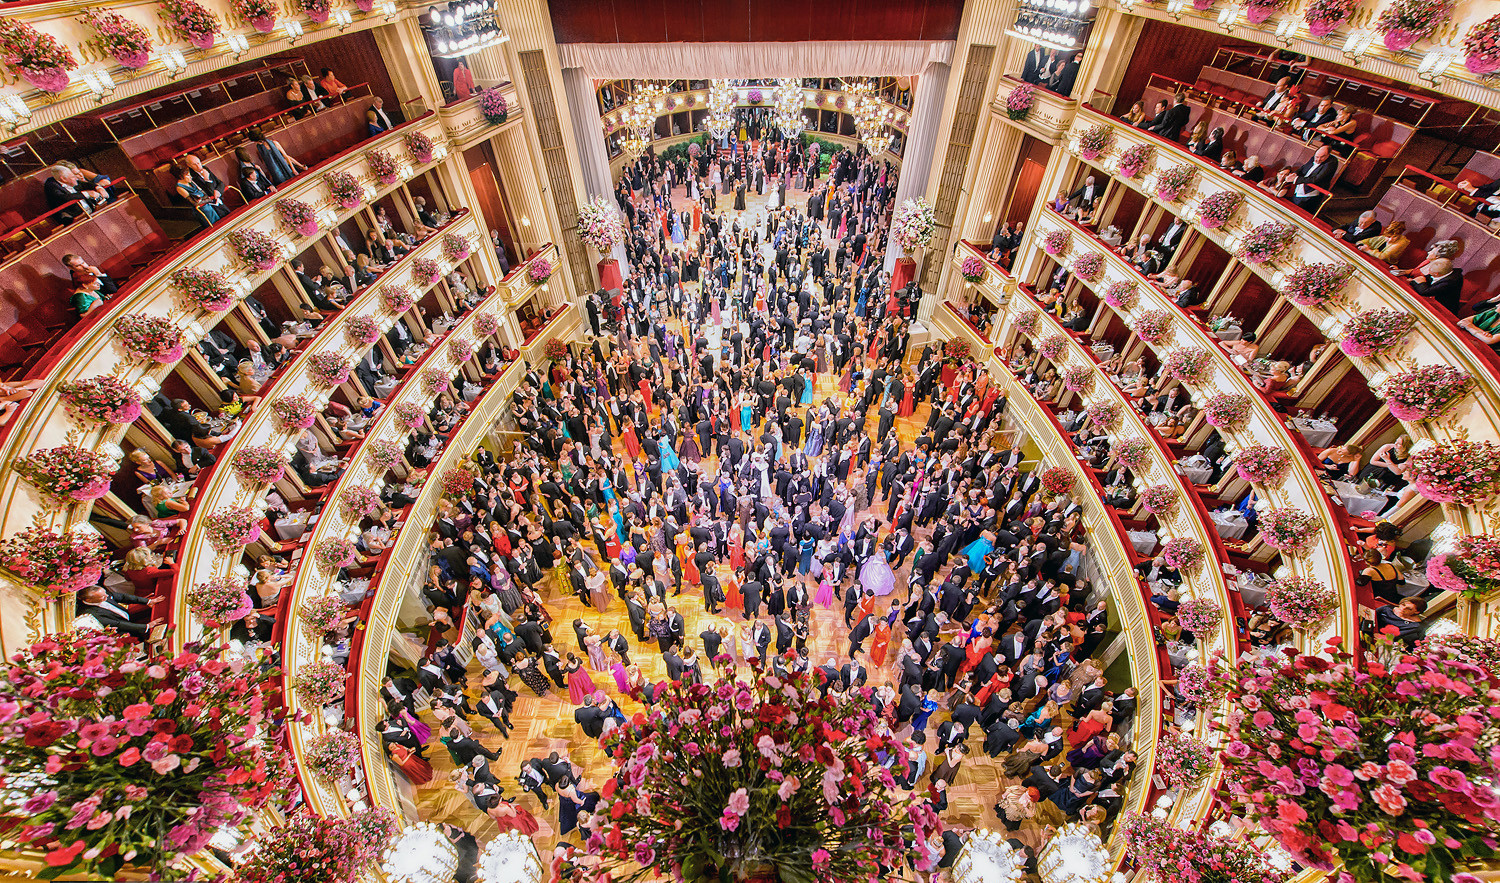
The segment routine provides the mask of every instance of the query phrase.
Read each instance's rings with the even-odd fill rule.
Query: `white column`
[[[609,162],[600,118],[597,111],[597,100],[592,79],[587,76],[582,68],[563,68],[562,76],[576,143],[579,151],[581,170],[588,201],[601,196],[613,202],[614,194]],[[616,245],[611,255],[618,262],[623,277],[629,272],[623,245]]]
[[[939,132],[950,66],[940,62],[930,62],[919,76],[913,100],[913,106],[894,204],[898,208],[906,199],[925,195]],[[901,253],[889,233],[884,268],[889,273],[893,268]]]

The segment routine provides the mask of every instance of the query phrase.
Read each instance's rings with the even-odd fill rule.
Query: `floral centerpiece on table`
[[[1164,310],[1147,310],[1133,323],[1132,328],[1142,341],[1148,344],[1159,344],[1166,338],[1172,327],[1172,317],[1170,313]]]
[[[1197,176],[1197,168],[1190,163],[1182,163],[1165,170],[1158,176],[1156,184],[1156,195],[1161,199],[1168,202],[1176,201]]]
[[[508,118],[508,108],[506,98],[499,88],[490,87],[480,89],[478,93],[478,106],[481,113],[490,125],[499,125],[505,123]]]
[[[344,332],[346,340],[354,346],[367,346],[373,343],[379,338],[381,331],[380,325],[373,317],[366,315],[355,315],[346,319],[344,325]]]
[[[103,574],[103,565],[109,558],[108,550],[101,536],[94,532],[78,532],[58,533],[45,527],[33,526],[4,539],[0,546],[0,563],[34,590],[47,595],[60,595],[79,591],[98,582]]]
[[[272,401],[271,407],[283,431],[296,432],[311,427],[316,420],[317,409],[311,400],[302,396],[283,396]]]
[[[290,197],[285,197],[277,200],[275,209],[278,220],[284,228],[300,236],[307,237],[316,234],[320,228],[316,210],[309,203]]]
[[[354,812],[350,817],[322,816],[301,812],[291,816],[284,825],[270,829],[255,841],[245,860],[235,868],[235,883],[344,883],[361,878],[366,869],[373,869],[399,828],[390,811],[380,807]]]
[[[1265,601],[1268,609],[1275,618],[1295,628],[1303,628],[1324,621],[1339,605],[1332,591],[1320,581],[1305,577],[1289,576],[1270,583],[1266,588]]]
[[[1426,420],[1441,416],[1451,410],[1456,404],[1474,385],[1474,378],[1469,374],[1447,365],[1428,365],[1393,375],[1380,388],[1381,394],[1386,400],[1392,416],[1404,421]]]
[[[413,131],[406,134],[403,139],[404,146],[408,153],[418,165],[424,165],[433,161],[435,154],[435,147],[431,138],[421,131]]]
[[[1245,235],[1236,253],[1246,263],[1256,265],[1273,262],[1285,256],[1297,236],[1297,229],[1294,225],[1277,222],[1265,222],[1254,227]]]
[[[753,105],[757,105],[761,103],[764,97],[762,91],[756,88],[751,88],[747,94],[747,102]]]
[[[230,309],[238,299],[239,290],[225,274],[217,271],[198,268],[186,268],[172,273],[171,282],[175,289],[181,293],[188,302],[202,309],[214,312],[224,312]]]
[[[1427,561],[1425,571],[1430,584],[1445,591],[1459,592],[1472,599],[1479,600],[1500,587],[1500,538],[1484,535],[1469,535],[1433,550]]]
[[[204,518],[204,531],[212,547],[221,553],[232,552],[256,540],[261,534],[260,522],[263,517],[260,511],[252,507],[234,508],[225,507],[217,510]]]
[[[1072,270],[1077,277],[1091,284],[1099,281],[1103,275],[1105,264],[1103,256],[1097,252],[1089,251],[1080,255],[1073,261]]]
[[[335,387],[347,380],[351,371],[351,365],[342,355],[332,351],[321,351],[310,355],[307,364],[307,371],[316,386],[323,389]]]
[[[1114,282],[1106,290],[1104,296],[1105,303],[1117,309],[1127,312],[1134,309],[1139,299],[1136,282],[1127,280]]]
[[[1160,737],[1157,742],[1155,771],[1167,782],[1169,787],[1180,788],[1192,785],[1201,780],[1212,768],[1216,752],[1208,743],[1179,733],[1167,732]]]
[[[1093,161],[1108,151],[1113,145],[1115,138],[1114,128],[1103,123],[1089,128],[1080,133],[1078,140],[1079,156],[1086,161]]]
[[[1066,350],[1069,339],[1065,333],[1056,333],[1041,341],[1038,347],[1039,354],[1050,361],[1056,361]]]
[[[358,552],[354,543],[346,538],[335,537],[322,540],[318,544],[315,551],[315,556],[318,564],[325,569],[333,571],[352,565],[357,560]]]
[[[352,173],[335,170],[324,173],[323,179],[330,192],[331,199],[338,208],[346,211],[355,208],[363,202],[365,197],[364,187]]]
[[[1060,257],[1065,256],[1070,249],[1072,237],[1071,232],[1065,229],[1058,229],[1046,232],[1043,237],[1043,249],[1047,254]]]
[[[1304,19],[1308,26],[1309,33],[1316,38],[1325,37],[1347,21],[1358,4],[1360,0],[1313,0],[1304,10]]]
[[[78,68],[77,61],[70,51],[54,37],[37,29],[29,24],[13,18],[0,18],[0,57],[10,70],[35,88],[54,94],[63,92],[69,85],[68,71]]]
[[[1456,868],[1470,856],[1492,854],[1500,801],[1488,785],[1500,776],[1500,754],[1493,750],[1495,697],[1500,678],[1463,657],[1454,647],[1429,642],[1416,651],[1405,651],[1380,641],[1359,663],[1335,641],[1316,657],[1289,650],[1273,655],[1248,654],[1238,667],[1216,666],[1215,677],[1228,688],[1237,712],[1220,719],[1231,810],[1261,825],[1300,865],[1327,871],[1342,863],[1340,878],[1369,883],[1394,879],[1460,881]]]
[[[1213,356],[1207,349],[1200,347],[1177,347],[1170,351],[1162,364],[1162,370],[1171,377],[1190,385],[1202,385],[1211,376],[1213,368]]]
[[[447,344],[451,356],[455,362],[462,363],[467,361],[475,355],[475,345],[467,339],[455,337],[449,340]]]
[[[171,30],[195,48],[203,50],[211,48],[221,28],[216,16],[210,10],[193,0],[163,0],[161,7],[165,21]]]
[[[1305,551],[1316,539],[1320,530],[1319,520],[1311,514],[1290,507],[1277,507],[1264,512],[1256,522],[1260,535],[1267,545],[1289,555],[1296,555]]]
[[[1205,228],[1214,229],[1224,226],[1244,202],[1244,195],[1235,191],[1219,191],[1203,198],[1198,205],[1198,223]]]
[[[1228,686],[1218,679],[1209,669],[1201,665],[1191,664],[1182,668],[1178,673],[1177,693],[1182,699],[1200,708],[1216,705],[1228,695]]]
[[[360,740],[355,734],[341,729],[334,729],[316,736],[308,741],[303,756],[303,765],[319,778],[334,783],[351,772],[360,759]]]
[[[445,495],[455,497],[463,497],[473,489],[476,477],[474,471],[466,464],[460,464],[445,471],[441,478],[442,488]]]
[[[298,700],[308,709],[321,709],[332,702],[343,694],[348,673],[342,666],[330,661],[317,661],[303,665],[297,672],[293,680],[293,690]]]
[[[1018,315],[1014,323],[1017,332],[1023,336],[1029,337],[1035,334],[1040,321],[1040,315],[1035,311],[1028,311]]]
[[[138,640],[116,631],[81,630],[47,636],[15,654],[0,675],[0,704],[6,720],[0,724],[0,763],[9,781],[33,783],[12,802],[6,838],[35,852],[46,862],[41,876],[68,879],[120,879],[127,865],[166,875],[172,862],[205,848],[218,831],[237,826],[283,792],[292,772],[270,733],[274,726],[265,694],[278,670],[266,661],[229,658],[219,646],[193,643],[174,653],[155,653]]]
[[[1071,471],[1062,467],[1049,467],[1044,469],[1040,477],[1041,488],[1051,497],[1066,495],[1072,491],[1075,485],[1076,479]]]
[[[372,148],[364,153],[368,168],[376,181],[383,185],[391,185],[400,179],[400,168],[398,163],[387,151],[377,148]]]
[[[1245,8],[1246,20],[1251,24],[1260,24],[1266,21],[1276,12],[1285,7],[1288,0],[1249,0]]]
[[[1408,463],[1408,474],[1412,485],[1424,498],[1441,503],[1455,503],[1467,507],[1483,502],[1494,495],[1500,482],[1500,444],[1486,441],[1477,442],[1457,439],[1447,443],[1419,443],[1414,449]]]
[[[393,284],[382,286],[381,293],[382,300],[388,311],[394,315],[399,316],[411,309],[415,302],[415,297],[409,287]]]
[[[920,872],[931,869],[934,859],[922,850],[908,849],[908,836],[923,844],[941,835],[942,824],[930,804],[899,791],[880,758],[894,756],[903,765],[907,751],[878,722],[865,687],[844,695],[818,689],[811,674],[758,672],[748,680],[725,678],[714,684],[668,685],[650,715],[639,714],[607,735],[603,745],[615,771],[602,787],[596,817],[601,823],[584,848],[603,862],[598,869],[621,883],[654,878],[814,881],[862,883],[910,860]]]
[[[1291,462],[1289,455],[1283,450],[1263,445],[1252,445],[1241,449],[1235,456],[1234,461],[1239,476],[1249,482],[1270,486],[1279,485],[1285,478],[1290,468]]]
[[[280,450],[267,446],[246,446],[236,451],[231,458],[232,469],[247,483],[255,485],[269,485],[281,479],[285,470],[285,458]]]
[[[410,402],[402,402],[393,406],[398,425],[407,430],[413,430],[422,425],[426,417],[425,411],[417,404]]]
[[[1142,472],[1147,470],[1150,464],[1150,456],[1153,450],[1151,443],[1137,436],[1133,436],[1114,443],[1111,448],[1111,453],[1114,459],[1122,466],[1135,472]]]
[[[1301,266],[1286,276],[1281,287],[1282,293],[1294,303],[1304,306],[1321,307],[1337,298],[1354,272],[1353,266],[1346,264],[1316,263]]]
[[[624,223],[617,205],[613,199],[601,196],[585,203],[578,211],[579,235],[604,258],[609,259],[611,251],[625,239]]]
[[[988,270],[988,264],[982,259],[973,255],[968,255],[962,262],[960,268],[960,274],[969,283],[978,284],[984,280]]]
[[[528,280],[533,284],[543,284],[549,279],[556,269],[555,264],[547,257],[542,254],[528,261],[526,271]]]
[[[15,471],[36,488],[50,508],[59,508],[100,498],[109,492],[115,469],[114,463],[103,454],[75,445],[65,445],[59,447],[40,449],[25,457],[14,460],[11,464]]]
[[[442,251],[445,259],[450,263],[456,264],[467,258],[472,253],[472,244],[468,237],[452,233],[446,233],[443,238]]]
[[[276,28],[276,20],[279,10],[272,0],[233,0],[232,5],[236,13],[259,33],[268,34]]]
[[[378,511],[381,501],[378,494],[373,488],[362,485],[356,485],[343,490],[338,498],[345,517],[351,521],[357,521]]]
[[[1438,27],[1450,19],[1455,5],[1454,0],[1395,0],[1384,8],[1375,23],[1375,29],[1382,34],[1385,46],[1393,52],[1407,49],[1419,41],[1431,37]]]
[[[152,44],[149,34],[144,27],[118,13],[106,10],[85,9],[80,20],[94,29],[99,43],[121,67],[134,70],[144,67],[149,63]]]
[[[208,629],[222,629],[255,613],[254,604],[248,593],[245,581],[230,577],[213,579],[193,586],[188,592],[187,601],[189,608]]]
[[[350,607],[341,598],[331,595],[320,595],[305,602],[299,610],[299,618],[313,631],[320,634],[326,633],[339,625],[350,612]]]
[[[1035,104],[1035,87],[1027,83],[1022,83],[1013,88],[1008,94],[1005,101],[1005,108],[1008,118],[1014,121],[1026,120]]]
[[[1213,396],[1206,402],[1203,410],[1206,421],[1212,426],[1219,429],[1232,432],[1242,427],[1247,423],[1251,410],[1251,402],[1246,395],[1225,393]]]
[[[1088,366],[1073,365],[1064,369],[1062,380],[1066,389],[1085,396],[1093,389],[1095,378],[1095,372],[1093,368]]]
[[[253,229],[238,229],[230,232],[228,238],[231,247],[243,263],[253,271],[262,272],[272,269],[281,260],[282,254],[280,246],[269,235]]]
[[[1147,143],[1141,143],[1128,148],[1122,153],[1118,165],[1118,171],[1125,179],[1133,179],[1139,176],[1154,155],[1155,151],[1154,145]]]
[[[910,255],[929,244],[936,228],[935,214],[931,205],[925,198],[918,197],[905,199],[895,212],[891,222],[891,229],[894,240],[905,256]]]
[[[941,357],[944,362],[951,364],[961,364],[967,362],[972,355],[968,341],[959,337],[945,339],[941,347]]]
[[[59,386],[58,393],[68,413],[75,419],[83,423],[120,425],[134,422],[141,414],[142,401],[140,395],[126,382],[109,374],[95,377],[66,382]]]
[[[499,321],[493,314],[487,313],[479,313],[474,316],[472,324],[475,333],[481,337],[486,337],[497,333],[499,329]]]
[[[1212,600],[1188,599],[1180,604],[1177,614],[1178,621],[1185,628],[1199,636],[1211,635],[1223,619],[1223,608]]]
[[[1157,484],[1146,487],[1140,494],[1139,500],[1144,510],[1161,518],[1169,518],[1179,505],[1179,493],[1173,486],[1166,484]]]
[[[1403,311],[1382,309],[1373,309],[1359,312],[1345,323],[1340,340],[1340,347],[1345,354],[1353,357],[1366,358],[1386,353],[1400,344],[1415,325],[1415,317]]]
[[[1141,879],[1158,881],[1191,880],[1195,883],[1287,883],[1288,874],[1268,865],[1260,850],[1247,839],[1224,836],[1178,827],[1144,814],[1131,813],[1127,815],[1121,828],[1127,857],[1133,861]],[[1158,765],[1161,761],[1161,740],[1158,744]]]
[[[1171,568],[1177,570],[1185,576],[1197,571],[1202,565],[1205,559],[1205,552],[1202,545],[1196,539],[1179,537],[1170,539],[1164,545],[1161,554],[1166,564]]]
[[[423,388],[429,396],[434,396],[448,389],[452,381],[452,376],[449,371],[436,367],[430,367],[423,371],[421,377]]]
[[[364,451],[365,455],[372,465],[381,470],[388,470],[401,461],[404,454],[404,445],[394,440],[388,439],[377,439],[367,442]]]
[[[1107,432],[1118,426],[1121,416],[1121,409],[1117,403],[1111,401],[1089,405],[1085,412],[1087,419],[1102,430]]]
[[[184,351],[182,332],[169,320],[162,317],[133,313],[126,313],[115,322],[114,328],[123,349],[135,358],[148,359],[163,364],[170,364],[182,358]]]
[[[1465,35],[1463,41],[1463,48],[1465,56],[1465,65],[1471,72],[1482,75],[1500,71],[1500,15],[1494,15],[1472,26]]]

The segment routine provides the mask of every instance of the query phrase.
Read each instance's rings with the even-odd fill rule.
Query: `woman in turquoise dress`
[[[754,409],[748,395],[742,394],[740,412],[740,425],[742,432],[751,433],[754,426]]]
[[[660,458],[661,462],[660,464],[662,472],[674,471],[680,466],[680,461],[675,451],[672,446],[668,436],[664,435],[659,439]]]
[[[628,533],[626,529],[625,522],[619,506],[615,500],[611,498],[608,504],[610,514],[616,526],[616,533],[622,545],[628,541]]]

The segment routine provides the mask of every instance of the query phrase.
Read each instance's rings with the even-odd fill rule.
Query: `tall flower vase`
[[[1400,29],[1395,29],[1383,34],[1383,44],[1392,51],[1401,51],[1409,48],[1417,42],[1423,35],[1417,32]]]
[[[63,92],[68,87],[70,80],[67,70],[61,67],[35,68],[19,67],[18,71],[21,78],[34,87],[43,91],[55,94]]]
[[[1500,70],[1500,58],[1492,59],[1488,59],[1476,56],[1469,56],[1465,58],[1465,67],[1472,73],[1481,75],[1493,73]]]
[[[274,16],[259,16],[249,19],[249,22],[256,31],[263,34],[269,34],[276,28],[276,20]]]
[[[1269,6],[1257,5],[1252,3],[1246,7],[1245,14],[1247,22],[1251,24],[1259,24],[1263,23],[1269,19],[1275,10],[1274,7]]]
[[[618,261],[613,258],[606,256],[596,264],[600,281],[600,287],[608,291],[622,291],[622,276]]]
[[[1320,38],[1325,37],[1337,30],[1347,19],[1347,17],[1336,20],[1320,20],[1308,22],[1308,31],[1313,37]]]
[[[910,257],[903,255],[895,263],[890,283],[890,292],[898,292],[915,278],[917,266],[915,260]]]
[[[212,48],[216,40],[216,34],[210,33],[197,33],[187,35],[187,42],[195,48],[201,50],[207,50]]]

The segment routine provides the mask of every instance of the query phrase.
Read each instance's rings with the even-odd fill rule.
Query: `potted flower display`
[[[97,499],[108,493],[115,470],[113,462],[103,454],[75,445],[64,445],[57,447],[41,449],[11,462],[12,468],[37,490],[50,508],[59,508]]]
[[[1473,25],[1465,35],[1463,41],[1466,68],[1473,73],[1481,75],[1493,73],[1500,71],[1500,15],[1495,15]]]
[[[1178,622],[1186,629],[1201,637],[1211,635],[1223,619],[1223,609],[1215,601],[1200,599],[1188,599],[1180,604],[1177,613]]]
[[[1430,37],[1438,27],[1450,18],[1454,8],[1454,0],[1396,0],[1384,8],[1375,23],[1375,29],[1382,34],[1385,46],[1392,51],[1406,50],[1419,41]]]
[[[68,413],[79,422],[98,424],[126,424],[134,422],[141,414],[142,401],[140,395],[127,383],[109,374],[96,377],[66,382],[59,386],[58,393]]]
[[[1105,123],[1088,128],[1079,134],[1078,141],[1079,155],[1081,159],[1091,162],[1097,159],[1111,148],[1115,139],[1114,129]]]
[[[202,622],[205,627],[211,629],[222,629],[255,613],[255,607],[249,595],[244,581],[232,577],[214,579],[194,585],[189,591],[187,597],[188,607]]]
[[[1198,205],[1198,224],[1207,229],[1216,229],[1225,225],[1244,202],[1244,195],[1235,191],[1219,191],[1203,198]]]
[[[228,240],[231,247],[242,262],[254,272],[263,272],[274,268],[282,258],[281,248],[271,237],[257,230],[249,229],[236,229],[229,233]]]
[[[1403,311],[1383,309],[1373,309],[1359,312],[1345,323],[1340,341],[1340,348],[1348,357],[1367,358],[1388,352],[1400,344],[1415,325],[1415,317]]]
[[[403,139],[404,147],[417,165],[424,165],[433,161],[435,156],[435,147],[431,138],[421,131],[414,131],[406,134]]]
[[[1282,284],[1282,293],[1294,303],[1304,306],[1321,307],[1335,299],[1341,293],[1355,269],[1347,264],[1315,263],[1299,267],[1286,276]]]
[[[623,241],[625,233],[623,219],[613,199],[601,196],[587,202],[578,211],[578,228],[580,237],[603,257],[608,258],[613,249]]]
[[[366,346],[373,343],[379,338],[381,331],[380,325],[373,317],[366,315],[355,315],[345,320],[344,331],[346,339],[354,346]]]
[[[233,0],[232,5],[236,13],[256,31],[263,34],[269,34],[275,29],[278,9],[272,0]]]
[[[1110,306],[1122,311],[1128,312],[1134,309],[1139,300],[1137,285],[1134,281],[1116,281],[1106,289],[1103,300]]]
[[[1429,365],[1392,375],[1380,389],[1392,415],[1399,420],[1411,422],[1436,418],[1452,410],[1456,404],[1474,385],[1473,376],[1448,365]]]
[[[335,729],[315,736],[308,741],[302,757],[303,765],[317,777],[328,782],[335,782],[351,773],[360,758],[360,741],[356,735],[345,730]]]
[[[399,316],[411,309],[415,302],[414,295],[408,287],[394,284],[390,284],[382,287],[381,292],[382,299],[388,311],[394,315]]]
[[[103,574],[103,566],[110,556],[101,536],[95,532],[70,532],[60,534],[44,527],[33,526],[7,538],[0,545],[0,563],[33,589],[48,595],[55,595],[76,592],[99,581]]]
[[[1040,320],[1039,314],[1035,311],[1027,311],[1017,316],[1014,324],[1017,332],[1021,335],[1026,337],[1030,337],[1036,333]]]
[[[410,402],[401,402],[394,406],[398,425],[409,431],[413,430],[422,425],[426,417],[425,411],[417,404]]]
[[[1081,395],[1086,395],[1093,389],[1095,378],[1095,370],[1088,366],[1073,365],[1068,367],[1064,370],[1062,379],[1065,388]]]
[[[1069,338],[1065,333],[1056,333],[1041,341],[1038,346],[1038,353],[1044,358],[1050,361],[1056,361],[1067,349]]]
[[[221,272],[199,268],[185,268],[172,273],[171,283],[189,303],[207,311],[216,312],[227,312],[238,299],[239,289]]]
[[[1240,429],[1247,423],[1251,410],[1251,403],[1248,397],[1240,394],[1223,393],[1213,396],[1205,403],[1203,411],[1206,420],[1210,425],[1222,430],[1231,432]]]
[[[1477,601],[1500,587],[1500,539],[1485,535],[1470,535],[1440,546],[1432,551],[1426,563],[1425,572],[1431,585],[1445,591],[1457,592]]]
[[[387,151],[376,147],[366,151],[364,155],[371,174],[380,185],[391,185],[400,179],[400,169],[398,163]]]
[[[960,267],[960,274],[968,283],[975,284],[983,282],[988,271],[987,263],[977,256],[971,255],[964,258]]]
[[[315,556],[318,564],[326,570],[334,571],[353,565],[358,557],[358,551],[353,542],[347,539],[336,537],[322,540],[318,544],[315,551]]]
[[[1008,118],[1014,121],[1022,121],[1028,117],[1035,104],[1035,87],[1027,83],[1022,83],[1013,88],[1008,94],[1005,101],[1005,108]]]
[[[285,458],[280,450],[266,446],[246,446],[236,451],[231,458],[231,464],[234,470],[245,482],[255,485],[267,485],[275,483],[283,477],[285,469]]]
[[[759,105],[764,99],[763,93],[758,88],[751,88],[747,95],[747,100],[750,105]]]
[[[422,372],[421,381],[424,389],[429,396],[435,396],[449,388],[452,381],[452,375],[449,371],[436,367],[429,367]]]
[[[1102,278],[1105,264],[1103,256],[1097,252],[1089,251],[1080,255],[1073,261],[1072,270],[1077,277],[1091,284],[1096,283]]]
[[[1260,536],[1266,544],[1288,555],[1296,555],[1305,551],[1316,539],[1320,530],[1319,520],[1311,514],[1290,507],[1277,507],[1262,513],[1257,522]]]
[[[381,503],[378,493],[372,488],[362,485],[357,485],[345,489],[341,492],[339,500],[343,514],[350,521],[357,521],[378,511]]]
[[[1204,564],[1205,552],[1202,546],[1196,539],[1179,537],[1170,539],[1163,545],[1162,556],[1166,564],[1186,576],[1195,572]]]
[[[1279,10],[1285,7],[1287,0],[1249,0],[1245,9],[1246,21],[1251,24],[1260,24],[1266,21]]]
[[[1175,202],[1197,176],[1197,168],[1190,163],[1182,163],[1165,170],[1158,176],[1156,184],[1156,195],[1161,199],[1167,202]]]
[[[135,358],[148,359],[163,364],[169,364],[181,359],[184,353],[182,333],[170,320],[160,317],[127,312],[116,321],[114,329],[124,350]]]
[[[387,809],[373,808],[356,812],[348,817],[316,815],[309,811],[295,813],[282,825],[267,830],[247,853],[244,861],[235,867],[235,883],[334,883],[359,879],[367,869],[373,870],[399,828],[393,816]]]
[[[920,249],[928,247],[936,227],[935,215],[932,206],[925,198],[918,197],[905,199],[897,209],[892,219],[891,226],[893,238],[903,255],[910,256]]]
[[[483,338],[497,333],[499,329],[499,321],[495,316],[489,313],[479,313],[474,316],[472,322],[473,328],[477,335]]]
[[[348,379],[352,367],[348,361],[336,352],[328,351],[321,351],[312,354],[307,361],[307,373],[317,388],[328,389],[343,383]]]
[[[1162,370],[1170,376],[1188,385],[1196,386],[1204,384],[1212,374],[1213,366],[1213,356],[1207,349],[1200,347],[1176,347],[1169,352],[1162,363]]]
[[[282,396],[272,401],[271,406],[281,428],[284,432],[299,432],[312,426],[316,420],[317,409],[311,400],[302,396]]]
[[[206,50],[213,46],[216,36],[221,30],[218,20],[214,14],[195,0],[163,0],[161,7],[166,21],[171,30],[197,49]]]
[[[1437,502],[1472,506],[1493,497],[1500,479],[1500,443],[1456,439],[1446,443],[1419,442],[1412,450],[1412,455],[1408,462],[1408,474],[1413,488],[1425,498]]]
[[[1266,587],[1265,601],[1268,609],[1274,617],[1294,628],[1305,628],[1321,622],[1337,609],[1338,603],[1334,593],[1316,579],[1293,576],[1289,576],[1273,582]]]
[[[1145,511],[1161,518],[1167,518],[1171,516],[1179,504],[1179,493],[1173,486],[1166,484],[1157,484],[1146,487],[1140,494],[1139,501]]]
[[[204,532],[213,548],[222,553],[232,552],[256,540],[261,534],[260,523],[263,517],[261,512],[251,507],[233,508],[226,507],[217,510],[203,519]]]
[[[1286,883],[1290,875],[1269,865],[1259,848],[1248,839],[1201,832],[1195,829],[1179,827],[1145,814],[1129,813],[1121,826],[1126,856],[1133,862],[1140,879],[1161,881],[1193,879],[1205,883]],[[1160,769],[1161,758],[1159,741],[1157,762]]]
[[[442,267],[437,261],[426,258],[417,258],[412,263],[412,276],[419,286],[424,287],[435,284],[442,276]]]
[[[1155,147],[1148,143],[1141,143],[1128,148],[1122,153],[1118,165],[1118,173],[1127,179],[1134,179],[1141,173],[1154,155]]]
[[[327,172],[323,175],[323,180],[329,191],[332,202],[341,210],[348,211],[360,205],[364,200],[365,196],[364,187],[352,173],[335,170]]]
[[[68,72],[78,67],[77,61],[70,51],[54,37],[37,29],[29,24],[13,18],[0,18],[0,57],[11,71],[33,87],[54,94],[67,90],[70,80]]]
[[[314,633],[323,634],[335,628],[350,614],[351,608],[339,597],[332,595],[321,595],[305,601],[299,610],[299,617]]]
[[[299,0],[299,6],[312,22],[319,24],[326,23],[331,15],[331,5],[329,0]]]
[[[1457,632],[1451,632],[1429,637],[1418,643],[1417,648],[1418,652],[1427,652],[1428,648],[1451,648],[1452,653],[1471,662],[1494,676],[1500,675],[1500,640],[1489,639]],[[1454,881],[1460,881],[1464,874],[1454,876]],[[1478,877],[1462,883],[1477,883]]]
[[[1051,497],[1055,497],[1069,494],[1074,487],[1076,479],[1071,471],[1062,467],[1049,467],[1044,469],[1040,477],[1041,488]]]
[[[468,237],[452,233],[448,233],[443,236],[442,250],[444,257],[449,263],[456,264],[467,258],[472,253],[472,244]]]
[[[1165,340],[1172,328],[1172,315],[1164,310],[1147,310],[1132,325],[1133,330],[1145,343],[1153,345],[1158,344]]]
[[[1100,402],[1088,406],[1085,413],[1088,420],[1105,432],[1112,430],[1119,424],[1121,416],[1120,406],[1114,402]]]
[[[455,362],[462,363],[467,361],[475,355],[475,348],[472,342],[463,338],[452,338],[448,342],[449,353]]]
[[[293,690],[297,698],[305,708],[312,710],[321,709],[343,695],[344,688],[348,673],[342,666],[330,661],[317,661],[303,665],[297,672],[293,681]]]
[[[1234,458],[1238,475],[1245,480],[1253,483],[1271,486],[1279,485],[1285,478],[1290,468],[1291,461],[1289,456],[1284,450],[1263,445],[1252,445],[1241,449]]]
[[[1222,682],[1204,665],[1188,664],[1178,672],[1177,690],[1179,697],[1199,708],[1204,708],[1216,705],[1228,695],[1228,686]]]
[[[1294,225],[1276,222],[1267,222],[1255,226],[1245,235],[1236,253],[1246,263],[1256,265],[1274,262],[1285,256],[1297,236],[1297,229]]]
[[[526,271],[528,280],[533,284],[543,284],[550,278],[556,268],[553,262],[544,255],[539,255],[528,261]]]
[[[284,228],[302,237],[307,237],[316,234],[320,227],[316,211],[312,206],[300,200],[290,197],[285,197],[277,200],[275,207],[278,220]]]
[[[1315,38],[1326,37],[1348,20],[1358,4],[1359,0],[1313,0],[1304,10],[1304,19],[1308,26],[1309,33]]]
[[[1043,237],[1043,249],[1047,254],[1060,257],[1066,255],[1070,248],[1072,239],[1071,232],[1065,229],[1055,229],[1047,232]]]
[[[149,63],[152,44],[149,34],[144,27],[118,13],[106,10],[86,9],[80,19],[94,29],[99,43],[119,65],[132,70],[144,67]]]
[[[404,453],[404,445],[394,440],[386,439],[377,439],[367,443],[365,447],[365,455],[373,466],[381,470],[388,470],[402,461]]]
[[[1211,769],[1217,753],[1208,743],[1180,733],[1166,732],[1156,742],[1155,771],[1170,787],[1179,788],[1191,786],[1201,780]]]
[[[506,98],[499,88],[481,88],[478,93],[478,108],[488,123],[492,125],[499,125],[505,123],[508,118],[508,110]]]
[[[1143,472],[1150,466],[1150,458],[1153,448],[1151,443],[1141,437],[1132,437],[1115,442],[1111,447],[1111,455],[1122,466],[1134,472]]]

